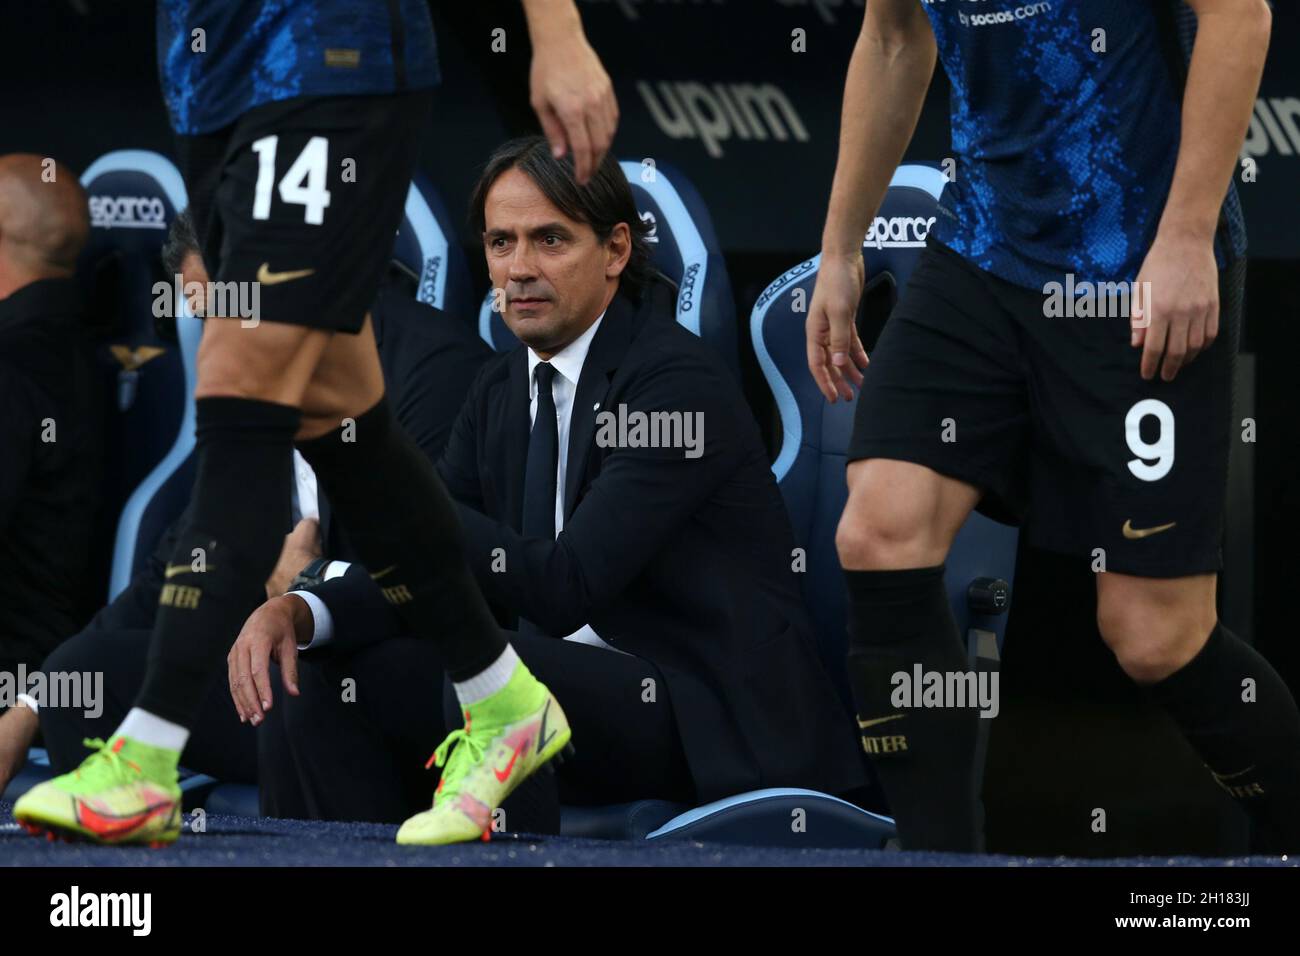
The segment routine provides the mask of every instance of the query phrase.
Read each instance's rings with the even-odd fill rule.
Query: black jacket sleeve
[[[742,429],[755,427],[747,412],[733,400],[734,388],[719,380],[718,371],[692,356],[670,355],[638,377],[622,399],[630,413],[662,411],[701,415],[704,426],[700,457],[688,457],[683,448],[618,448],[604,458],[599,472],[556,540],[526,539],[505,524],[463,504],[459,509],[476,577],[489,600],[506,604],[553,636],[568,635],[590,621],[593,611],[612,601],[737,469],[743,457]],[[505,549],[506,572],[491,571],[493,548]]]

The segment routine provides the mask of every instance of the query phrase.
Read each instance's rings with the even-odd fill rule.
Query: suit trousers
[[[464,725],[451,684],[445,679],[436,643],[412,637],[393,638],[346,655],[299,662],[300,697],[283,696],[259,731],[259,772],[262,812],[269,816],[397,823],[429,807],[440,771],[424,765],[449,730]],[[559,805],[596,805],[654,798],[693,804],[694,790],[664,678],[653,664],[621,652],[547,637],[508,633],[508,639],[534,675],[553,691],[570,721],[576,754],[553,774],[536,773],[505,802],[506,828],[514,832],[558,833]]]

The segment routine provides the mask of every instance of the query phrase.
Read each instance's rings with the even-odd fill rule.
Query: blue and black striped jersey
[[[174,130],[183,134],[207,133],[224,128],[254,106],[298,97],[378,94],[432,87],[439,78],[434,36],[427,0],[157,0],[157,50],[161,85]]]
[[[931,23],[941,62],[951,82],[951,124],[956,177],[944,190],[934,236],[981,268],[1023,287],[1038,288],[1068,272],[1085,281],[1133,281],[1152,242],[1168,195],[1180,145],[1182,92],[1195,15],[1175,0],[922,0]],[[1244,227],[1234,191],[1229,190],[1218,248],[1221,264],[1244,251]]]

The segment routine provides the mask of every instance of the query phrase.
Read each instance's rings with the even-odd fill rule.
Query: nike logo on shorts
[[[1136,540],[1145,538],[1162,532],[1170,529],[1176,526],[1176,522],[1171,522],[1166,524],[1148,528],[1138,529],[1132,528],[1131,519],[1125,521],[1122,530],[1124,538],[1131,540]]]
[[[263,262],[259,268],[256,275],[257,281],[268,286],[306,277],[314,274],[315,270],[310,269],[275,272],[270,271],[268,262]]]

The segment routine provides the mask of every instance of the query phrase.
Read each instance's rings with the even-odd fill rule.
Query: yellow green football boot
[[[437,749],[430,762],[444,768],[431,808],[409,819],[399,828],[397,843],[411,845],[441,845],[490,838],[493,811],[524,780],[555,757],[557,763],[572,752],[570,727],[563,711],[553,695],[520,662],[504,689],[465,708],[465,728],[453,731]]]
[[[112,845],[145,843],[155,847],[175,842],[181,831],[181,792],[177,782],[178,752],[145,744],[119,735],[106,743],[99,739],[88,739],[83,742],[95,751],[76,770],[40,784],[27,791],[14,805],[13,818],[30,833],[49,838],[81,839]]]

